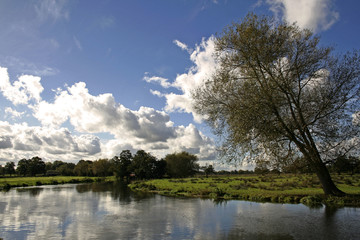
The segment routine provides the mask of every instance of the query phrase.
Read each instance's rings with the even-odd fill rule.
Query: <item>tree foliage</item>
[[[133,157],[130,151],[131,150],[124,150],[120,153],[119,157],[115,156],[113,159],[114,165],[114,172],[116,177],[121,180],[125,178],[129,179],[131,172],[130,165],[131,167],[131,162]]]
[[[15,163],[13,162],[8,162],[5,164],[4,171],[5,174],[9,174],[11,176],[13,174],[15,174]]]
[[[133,158],[130,169],[135,173],[136,178],[143,179],[159,178],[163,176],[166,172],[161,172],[159,168],[160,167],[162,166],[156,158],[152,155],[143,150],[138,150],[140,151],[137,151]]]
[[[30,159],[22,159],[18,162],[16,171],[17,171],[19,175],[28,176],[34,176],[38,174],[45,174],[46,172],[46,165],[44,161],[40,158],[38,157],[34,157]]]
[[[171,177],[179,178],[192,176],[193,175],[199,170],[199,165],[197,164],[198,158],[194,155],[187,152],[183,152],[179,153],[175,153],[166,155],[165,160],[167,164],[167,174]]]
[[[204,115],[217,134],[223,137],[223,151],[229,158],[241,155],[255,159],[266,158],[275,162],[281,162],[288,158],[303,156],[308,165],[316,172],[326,194],[343,194],[333,183],[324,162],[332,158],[341,149],[347,152],[355,149],[359,141],[359,120],[355,116],[359,114],[359,86],[360,58],[357,50],[339,57],[332,54],[333,48],[319,46],[320,38],[308,30],[301,30],[296,25],[283,22],[277,22],[270,18],[249,14],[243,21],[229,26],[216,38],[216,54],[219,65],[214,75],[201,87],[194,92],[195,108],[199,113]]]

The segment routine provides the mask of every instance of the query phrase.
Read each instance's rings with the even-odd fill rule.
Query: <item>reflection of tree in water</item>
[[[91,184],[79,184],[77,185],[76,186],[76,191],[79,193],[83,193],[91,191]]]
[[[18,193],[19,192],[28,192],[30,196],[38,196],[40,193],[41,192],[43,191],[43,188],[39,188],[37,187],[35,188],[18,188],[16,189]]]
[[[99,193],[110,192],[111,196],[115,200],[119,199],[120,203],[129,203],[132,201],[140,201],[140,200],[154,196],[154,194],[141,192],[135,192],[131,191],[126,182],[118,181],[114,181],[116,182],[103,182],[99,183],[81,184],[76,185],[76,191],[79,193],[84,193],[88,192]]]

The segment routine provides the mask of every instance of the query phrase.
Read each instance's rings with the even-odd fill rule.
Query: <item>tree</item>
[[[198,159],[196,155],[191,154],[187,152],[182,152],[180,153],[175,153],[166,155],[165,160],[167,164],[166,166],[167,170],[167,174],[171,177],[178,178],[186,177],[194,175],[199,169],[199,165],[197,163]]]
[[[214,174],[215,172],[215,171],[212,165],[208,165],[210,166],[205,166],[201,168],[203,169],[206,176],[206,178],[207,178],[209,174]]]
[[[5,174],[9,174],[11,176],[13,174],[15,174],[15,163],[13,162],[7,162],[5,165],[4,169],[5,173]]]
[[[28,175],[30,176],[34,176],[38,174],[45,174],[46,172],[46,165],[44,161],[42,161],[42,159],[36,156],[30,159],[21,159],[18,163],[17,169],[16,169],[19,175],[23,175],[24,176]]]
[[[3,166],[1,164],[0,167],[0,175],[4,176],[5,172],[5,170]]]
[[[93,175],[92,170],[92,162],[88,160],[80,160],[76,165],[74,169],[74,173],[79,176],[91,176]]]
[[[157,159],[149,153],[148,153],[143,150],[138,150],[140,151],[137,151],[132,160],[130,169],[134,172],[136,177],[140,179],[146,179],[155,178],[156,166]]]
[[[301,156],[318,176],[325,194],[344,195],[333,183],[325,162],[337,152],[339,148],[356,149],[359,143],[359,110],[360,92],[359,87],[360,59],[358,50],[338,57],[332,54],[332,48],[319,46],[319,37],[314,35],[310,30],[301,30],[294,24],[279,22],[265,16],[259,17],[253,14],[248,14],[243,21],[229,26],[216,39],[216,57],[219,64],[214,75],[193,93],[194,107],[197,112],[204,115],[217,134],[222,135],[223,153],[231,159],[240,155],[253,159],[265,158],[276,162],[288,157]]]
[[[333,170],[334,170],[339,174],[342,172],[347,173],[345,172],[350,172],[351,174],[355,174],[353,173],[356,172],[359,165],[359,161],[356,157],[350,156],[349,157],[345,156],[340,156],[336,158],[332,165]]]
[[[74,169],[76,165],[73,163],[65,163],[60,165],[55,169],[57,173],[63,176],[73,176],[74,174]]]
[[[92,167],[92,171],[95,176],[104,177],[111,175],[110,168],[110,162],[106,159],[100,159],[98,160],[93,162]]]
[[[115,175],[118,179],[122,180],[126,177],[128,181],[128,179],[131,173],[131,169],[130,169],[132,158],[133,158],[131,153],[130,150],[123,150],[117,158],[117,156],[113,158],[114,165],[114,169]]]
[[[29,160],[25,159],[21,159],[18,163],[17,165],[17,169],[16,170],[18,174],[22,176],[26,176],[27,175],[29,163],[30,163]]]
[[[29,163],[27,172],[30,176],[34,176],[38,174],[45,174],[46,172],[46,165],[44,161],[39,157],[35,156],[37,157],[34,157],[29,160],[28,159]]]

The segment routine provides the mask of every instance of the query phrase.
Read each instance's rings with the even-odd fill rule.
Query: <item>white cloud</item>
[[[140,107],[137,111],[131,110],[120,104],[115,102],[113,95],[108,93],[94,96],[89,93],[85,83],[81,82],[73,85],[62,91],[57,90],[57,94],[53,103],[42,101],[37,105],[33,107],[34,115],[44,125],[50,128],[59,127],[67,120],[74,126],[76,131],[84,133],[94,133],[106,132],[112,134],[116,140],[111,140],[102,144],[101,149],[106,149],[103,154],[107,157],[113,157],[108,154],[113,153],[119,154],[119,149],[143,149],[151,152],[160,157],[172,152],[186,150],[198,154],[199,158],[213,157],[215,151],[212,140],[203,135],[191,124],[187,127],[181,126],[175,126],[167,113],[146,107]]]
[[[80,51],[84,49],[83,48],[81,42],[74,36],[73,35],[73,39],[76,46]]]
[[[149,83],[154,82],[159,84],[163,87],[165,88],[169,88],[171,85],[172,84],[168,82],[168,79],[156,76],[148,77],[150,76],[144,76],[143,80],[144,80]]]
[[[0,67],[0,90],[6,98],[14,104],[26,104],[32,99],[38,102],[41,100],[40,93],[44,90],[40,82],[41,78],[39,77],[28,75],[23,75],[18,78],[18,81],[15,81],[12,85],[10,82],[9,76],[6,68]]]
[[[151,94],[152,94],[159,97],[163,97],[165,95],[163,94],[159,91],[150,89]]]
[[[68,20],[69,18],[69,12],[66,8],[66,3],[67,5],[68,0],[41,0],[38,5],[35,6],[35,10],[40,20],[45,21],[49,19],[57,20],[64,19]]]
[[[45,127],[35,126],[29,126],[25,123],[21,124],[11,124],[0,120],[0,147],[2,150],[0,153],[0,160],[13,161],[17,161],[23,158],[30,158],[34,156],[39,156],[48,161],[51,160],[78,161],[82,158],[86,158],[88,157],[93,159],[101,153],[101,146],[100,139],[94,135],[84,134],[77,136],[73,136],[69,130],[65,128],[60,128],[56,129]]]
[[[173,92],[166,94],[160,94],[160,92],[152,91],[152,94],[156,95],[160,97],[166,97],[166,102],[165,111],[170,112],[184,112],[192,114],[196,122],[201,122],[202,117],[194,112],[193,105],[193,101],[191,96],[193,91],[198,87],[204,84],[205,80],[211,77],[215,70],[217,66],[214,54],[215,52],[215,48],[214,37],[210,37],[209,39],[202,39],[201,45],[197,45],[190,55],[190,59],[194,65],[190,68],[188,72],[178,75],[175,80],[170,86],[178,89],[183,93],[179,94]],[[188,49],[186,45],[176,40],[175,39],[175,43],[179,46],[184,49]],[[160,85],[163,86],[163,85],[160,81]]]
[[[6,68],[0,68],[0,89],[3,95],[15,104],[26,104],[33,112],[33,116],[41,122],[42,126],[29,126],[25,123],[19,124],[11,124],[0,120],[0,146],[4,151],[0,151],[0,161],[9,160],[17,161],[23,158],[30,158],[37,155],[48,161],[59,159],[67,161],[77,161],[81,159],[96,159],[102,157],[112,157],[119,154],[123,149],[137,150],[142,149],[150,152],[159,158],[176,151],[188,151],[197,155],[201,159],[214,159],[215,150],[213,141],[201,133],[194,125],[182,126],[175,126],[166,112],[143,106],[136,110],[131,110],[116,102],[112,94],[106,93],[95,96],[90,94],[84,82],[80,82],[68,87],[64,90],[59,88],[53,91],[55,95],[53,102],[49,102],[41,99],[40,94],[43,90],[39,77],[25,75],[20,77],[18,81],[11,84]],[[104,132],[113,135],[114,139],[102,141],[95,134]],[[6,114],[19,117],[24,114],[7,107]],[[173,86],[183,90],[188,88],[181,83],[188,83],[177,79]],[[73,126],[77,134],[71,132],[62,126],[67,121]],[[201,56],[201,52],[192,54],[194,62],[198,62],[197,56]],[[185,105],[176,105],[185,109],[189,106]],[[195,67],[191,74],[197,76]],[[165,81],[155,80],[166,86]],[[186,95],[178,95],[179,99]]]
[[[283,19],[291,23],[296,22],[299,27],[304,28],[308,28],[316,32],[329,29],[339,18],[339,13],[333,10],[333,0],[295,0],[297,1],[289,0],[267,0],[266,2],[271,6],[270,9],[277,17],[279,14],[283,15]]]
[[[115,22],[115,17],[111,16],[104,16],[97,20],[98,27],[99,26],[103,29],[109,28],[113,26],[114,26]]]
[[[26,113],[24,112],[19,112],[14,109],[10,108],[12,107],[9,107],[5,108],[5,117],[9,117],[13,119],[20,118]]]
[[[58,69],[47,66],[39,66],[26,60],[11,56],[7,56],[2,60],[2,64],[9,67],[9,68],[16,69],[21,72],[25,74],[39,76],[49,76],[56,75],[59,71]],[[51,43],[52,47],[56,47],[55,43]],[[48,49],[47,49],[46,51],[52,51]],[[40,45],[44,45],[42,44],[37,44]]]
[[[181,42],[178,40],[174,40],[173,43],[175,44],[183,50],[187,51],[189,54],[193,51],[192,50],[188,48],[188,47],[185,43]]]
[[[359,111],[357,112],[356,112],[352,115],[353,119],[353,122],[352,120],[353,125],[359,125],[360,128],[360,111]]]

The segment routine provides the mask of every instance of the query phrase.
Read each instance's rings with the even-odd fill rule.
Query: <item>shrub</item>
[[[320,198],[316,196],[306,196],[308,197],[304,197],[299,201],[303,204],[307,206],[315,208],[317,207],[321,207],[322,205],[321,198]]]

